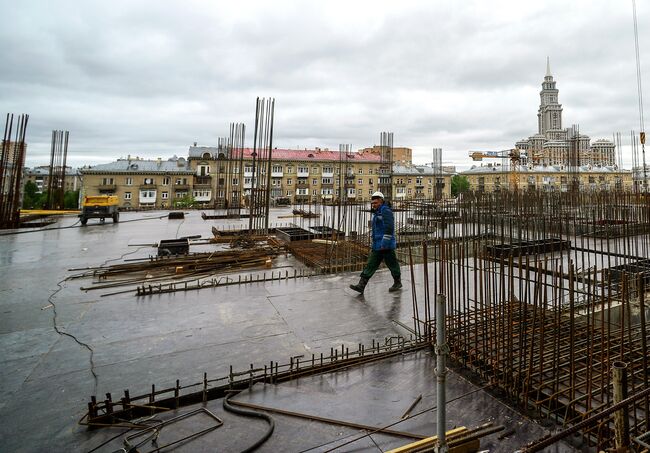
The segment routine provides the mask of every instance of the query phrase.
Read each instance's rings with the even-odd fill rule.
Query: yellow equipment
[[[81,225],[86,225],[89,218],[99,218],[102,223],[106,217],[111,217],[114,223],[119,222],[119,218],[118,205],[119,201],[117,196],[111,195],[101,195],[99,196],[84,196],[82,203],[82,210],[79,216],[81,220]]]
[[[522,158],[526,156],[521,150],[517,148],[512,149],[496,151],[470,151],[469,156],[475,161],[481,161],[485,158],[493,158],[510,159],[511,165],[509,173],[510,186],[512,190],[517,190],[519,185],[519,165]]]

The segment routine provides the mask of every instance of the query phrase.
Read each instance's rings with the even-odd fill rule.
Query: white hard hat
[[[384,194],[379,191],[377,191],[373,193],[371,197],[372,199],[376,198],[380,198],[384,199]]]

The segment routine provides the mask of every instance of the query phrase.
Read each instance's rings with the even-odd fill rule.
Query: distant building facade
[[[38,193],[41,193],[47,190],[49,183],[49,178],[50,166],[39,166],[32,168],[24,168],[23,173],[23,186],[29,181],[33,182],[38,187]],[[65,171],[64,192],[81,190],[81,175],[78,170],[70,167],[66,167]]]
[[[392,159],[393,163],[396,163],[408,165],[412,163],[412,149],[407,147],[392,147]],[[387,149],[379,145],[375,145],[375,146],[362,149],[358,151],[363,154],[375,154],[381,157],[382,149]]]
[[[395,200],[426,199],[438,199],[451,197],[451,178],[455,172],[446,171],[442,168],[437,168],[427,165],[415,165],[393,164],[393,196]]]
[[[575,175],[568,173],[566,166],[560,165],[521,166],[518,173],[518,190],[527,190],[560,191],[565,192],[569,190],[574,178],[576,177],[581,191],[620,190],[632,190],[634,186],[632,172],[628,170],[622,170],[613,166],[604,166],[596,167],[589,165],[579,166]],[[509,189],[512,175],[508,166],[491,164],[475,166],[468,170],[459,173],[468,179],[470,190],[489,193]]]
[[[119,159],[115,162],[80,169],[83,179],[82,196],[105,195],[114,195],[118,196],[120,208],[171,208],[174,200],[186,200],[192,193],[195,173],[184,158],[174,158],[164,161],[160,159],[154,160],[147,160],[129,157],[125,159]]]
[[[516,148],[526,151],[527,160],[521,163],[536,165],[566,165],[579,166],[590,165],[594,167],[616,165],[615,145],[612,141],[605,139],[596,140],[592,144],[589,137],[572,128],[564,128],[562,115],[563,111],[562,104],[559,103],[559,91],[551,74],[549,61],[547,59],[547,69],[540,93],[540,103],[537,116],[538,133],[516,143]]]
[[[191,199],[194,205],[215,208],[245,206],[253,187],[264,187],[270,183],[270,201],[287,198],[291,203],[312,202],[332,202],[342,198],[349,201],[367,202],[378,188],[380,176],[385,176],[382,172],[380,155],[369,152],[342,153],[322,149],[306,150],[273,149],[270,175],[263,173],[260,181],[253,181],[254,175],[252,149],[244,148],[241,160],[232,158],[221,147],[189,146],[187,159],[174,157],[166,161],[129,158],[80,170],[83,180],[82,195],[114,194],[118,196],[121,208],[171,208],[175,201]],[[393,165],[393,199],[400,200],[450,196],[451,173],[427,166],[406,165],[397,163]]]

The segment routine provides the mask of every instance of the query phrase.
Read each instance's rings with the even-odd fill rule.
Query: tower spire
[[[550,59],[547,55],[547,64],[546,73],[546,77],[551,77],[550,64]]]

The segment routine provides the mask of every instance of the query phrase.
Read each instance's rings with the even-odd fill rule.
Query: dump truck
[[[84,196],[82,203],[82,210],[79,216],[82,225],[86,225],[89,218],[99,218],[102,223],[107,217],[111,217],[114,223],[119,222],[118,201],[118,197],[113,195],[102,195],[100,196]]]

